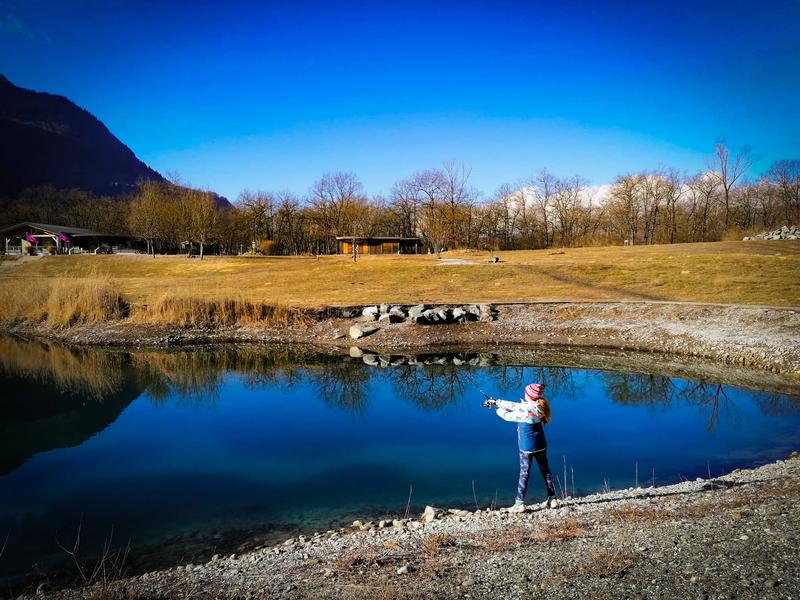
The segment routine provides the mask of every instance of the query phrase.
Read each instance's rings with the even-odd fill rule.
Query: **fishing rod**
[[[466,374],[473,384],[481,394],[485,397],[486,401],[494,400],[494,398],[482,390],[475,378],[469,371],[466,371]]]

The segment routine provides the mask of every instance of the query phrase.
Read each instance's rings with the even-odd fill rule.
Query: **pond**
[[[797,388],[762,391],[702,380],[647,373],[520,363],[496,353],[459,353],[413,356],[331,356],[304,350],[273,350],[252,347],[151,352],[98,351],[0,338],[1,419],[0,429],[0,545],[7,539],[0,561],[0,576],[16,581],[67,567],[67,556],[81,527],[80,555],[89,559],[113,532],[113,547],[129,544],[132,570],[207,558],[214,552],[231,552],[303,531],[323,530],[358,518],[403,515],[408,503],[415,514],[427,504],[471,508],[512,503],[518,467],[515,428],[482,407],[482,390],[498,397],[517,400],[527,382],[545,382],[554,417],[547,430],[550,460],[560,494],[580,495],[603,489],[664,484],[770,462],[800,448],[800,401]],[[538,475],[532,479],[527,501],[543,500],[544,490]]]

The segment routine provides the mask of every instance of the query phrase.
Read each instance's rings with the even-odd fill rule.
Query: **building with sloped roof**
[[[52,246],[56,253],[67,253],[73,248],[80,248],[85,251],[90,251],[102,245],[115,245],[126,244],[131,241],[128,236],[98,232],[90,229],[48,224],[29,222],[23,222],[0,230],[0,235],[3,242],[2,248],[6,254],[23,254],[29,252],[28,248],[33,247],[39,251]]]

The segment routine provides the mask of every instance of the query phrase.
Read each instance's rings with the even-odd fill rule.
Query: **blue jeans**
[[[548,496],[555,496],[555,488],[545,449],[537,452],[529,452],[519,451],[519,458],[520,465],[516,501],[523,501],[527,490],[531,465],[534,458],[535,458],[544,481]]]

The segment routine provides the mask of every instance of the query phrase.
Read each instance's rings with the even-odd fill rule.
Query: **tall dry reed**
[[[171,325],[185,327],[246,325],[247,324],[260,324],[284,326],[306,324],[311,320],[308,312],[302,309],[278,304],[276,305],[243,299],[231,298],[214,299],[166,294],[153,304],[137,310],[133,316],[136,321],[149,324]]]
[[[121,318],[126,315],[126,303],[109,276],[91,275],[85,278],[58,278],[51,280],[31,280],[22,285],[0,287],[0,321],[37,323],[44,322],[53,327],[65,327],[82,323],[100,323]]]
[[[54,280],[51,284],[47,304],[47,323],[52,326],[62,327],[80,323],[101,323],[121,318],[126,314],[126,303],[108,276],[96,276],[83,279],[74,279],[62,278]]]

